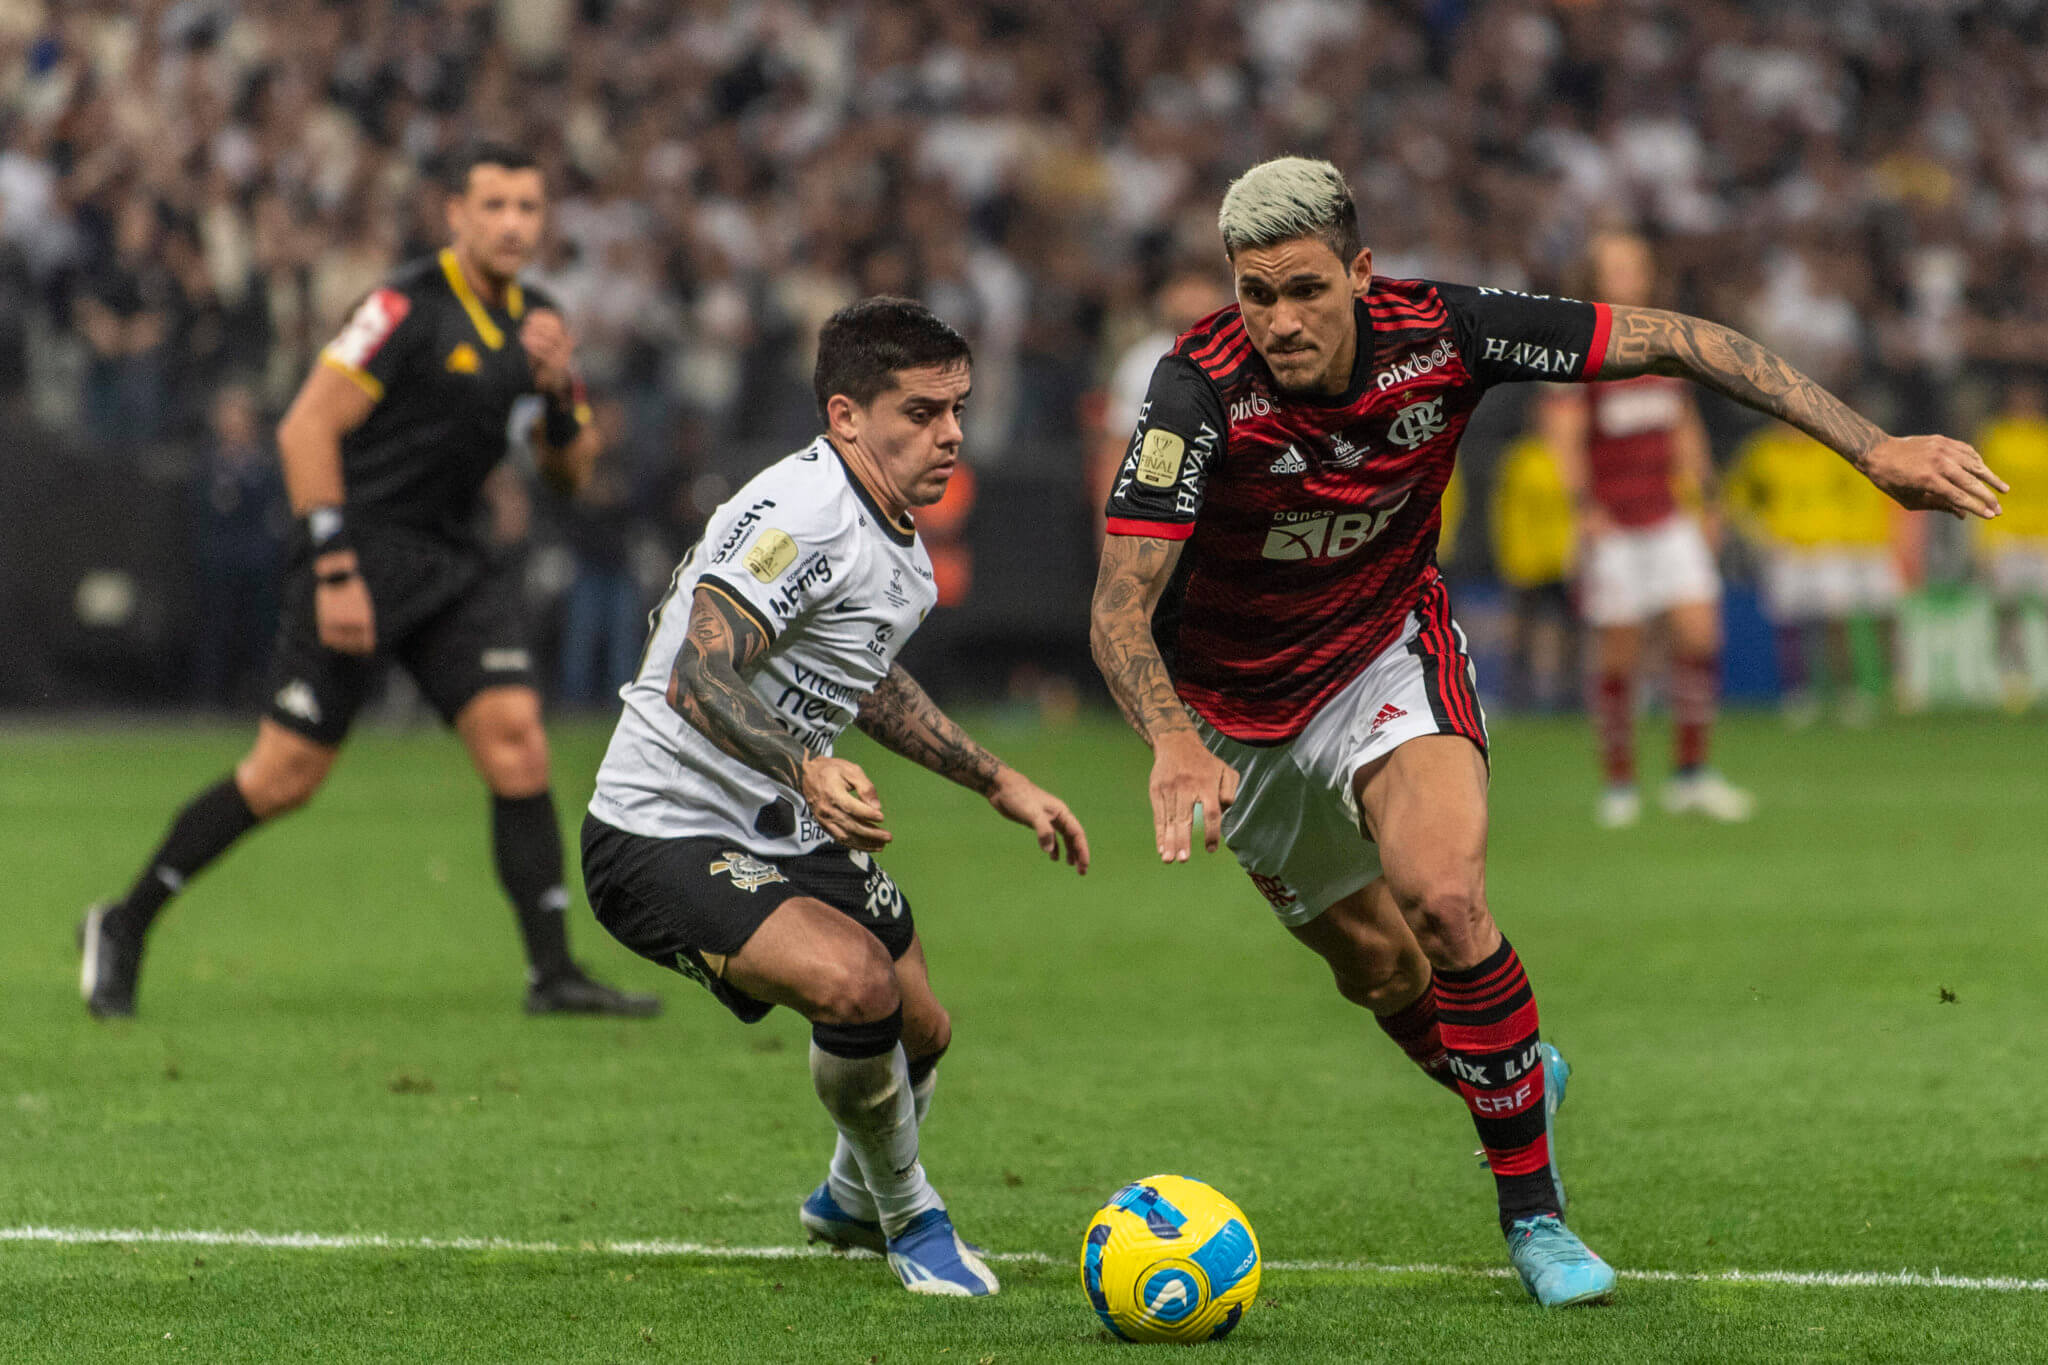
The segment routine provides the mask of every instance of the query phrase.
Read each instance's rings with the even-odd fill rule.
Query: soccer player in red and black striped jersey
[[[1578,511],[1579,610],[1594,631],[1594,665],[1587,694],[1607,784],[1595,816],[1603,828],[1633,826],[1640,816],[1633,737],[1636,677],[1640,671],[1644,627],[1662,617],[1669,625],[1671,645],[1669,693],[1674,733],[1674,774],[1662,793],[1667,811],[1735,822],[1751,817],[1753,799],[1708,766],[1708,745],[1717,702],[1721,640],[1718,572],[1703,519],[1679,503],[1678,486],[1689,483],[1712,506],[1713,467],[1706,431],[1688,386],[1676,377],[1647,375],[1558,389],[1541,409],[1542,430]],[[1594,295],[1612,304],[1647,305],[1654,292],[1654,260],[1648,242],[1633,233],[1609,232],[1596,237],[1588,254]]]
[[[1349,187],[1329,163],[1287,158],[1256,165],[1228,189],[1218,218],[1239,304],[1198,322],[1160,363],[1111,499],[1091,631],[1095,657],[1123,711],[1155,751],[1150,786],[1158,851],[1168,864],[1188,859],[1198,806],[1210,851],[1225,839],[1288,929],[1329,963],[1341,994],[1368,1009],[1424,1070],[1464,1098],[1494,1172],[1510,1257],[1530,1293],[1548,1307],[1583,1302],[1611,1291],[1614,1272],[1565,1226],[1549,1131],[1565,1078],[1557,1053],[1539,1040],[1536,1004],[1519,959],[1492,919],[1485,892],[1487,736],[1470,663],[1434,562],[1442,496],[1463,428],[1490,385],[1521,380],[1578,381],[1653,373],[1687,377],[1810,432],[1903,504],[1993,517],[2002,485],[1970,447],[1943,437],[1891,438],[1767,351],[1727,328],[1678,314],[1430,282],[1374,279]]]

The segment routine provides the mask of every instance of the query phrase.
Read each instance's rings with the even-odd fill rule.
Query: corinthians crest
[[[783,873],[773,865],[746,853],[732,850],[723,850],[721,857],[708,865],[708,871],[713,875],[727,875],[738,890],[752,892],[762,885],[788,881]]]
[[[1443,395],[1409,404],[1398,412],[1388,429],[1388,439],[1403,448],[1411,451],[1448,429],[1448,423],[1443,415]]]

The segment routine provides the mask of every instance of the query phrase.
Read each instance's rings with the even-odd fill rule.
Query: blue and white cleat
[[[1604,1298],[1613,1291],[1616,1273],[1555,1215],[1546,1213],[1514,1221],[1507,1233],[1510,1259],[1526,1290],[1545,1308],[1567,1307]]]
[[[887,1250],[887,1241],[878,1222],[858,1218],[844,1210],[832,1196],[828,1182],[823,1182],[800,1204],[799,1218],[810,1242],[822,1242],[839,1249],[859,1248],[880,1254]]]
[[[906,1289],[914,1293],[954,1296],[986,1296],[998,1293],[998,1281],[974,1250],[960,1239],[945,1208],[927,1210],[915,1216],[900,1234],[887,1240],[887,1261]]]
[[[1558,1161],[1558,1146],[1555,1128],[1555,1119],[1565,1100],[1571,1069],[1556,1047],[1546,1042],[1540,1042],[1539,1047],[1545,1071],[1544,1116],[1551,1176],[1558,1198],[1560,1215],[1566,1211],[1568,1201]]]

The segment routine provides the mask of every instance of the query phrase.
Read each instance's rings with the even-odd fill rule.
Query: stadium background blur
[[[602,707],[639,652],[644,611],[705,512],[757,467],[812,434],[808,341],[829,311],[867,292],[918,295],[970,336],[978,355],[964,485],[924,523],[951,581],[914,661],[940,691],[1068,704],[1095,688],[1083,637],[1102,464],[1120,453],[1135,410],[1129,384],[1163,348],[1162,317],[1227,301],[1213,205],[1235,171],[1281,150],[1329,156],[1352,178],[1379,272],[1569,293],[1590,231],[1634,224],[1657,241],[1669,305],[1740,325],[1895,429],[1975,436],[2048,359],[2048,22],[2036,3],[1463,3],[1459,0],[964,0],[898,4],[620,0],[0,0],[0,501],[0,706],[256,705],[286,519],[269,428],[351,303],[397,263],[441,244],[437,165],[471,137],[509,137],[540,154],[554,194],[551,240],[537,275],[566,303],[611,448],[593,489],[565,505],[513,473],[494,492],[498,535],[523,543],[556,702]],[[1907,648],[1942,655],[1918,694],[1989,701],[1987,616],[1966,531],[1896,517],[1893,541],[1928,603]],[[1460,528],[1445,557],[1489,687],[1502,683],[1507,613],[1488,516],[1502,455],[1524,429],[1526,393],[1489,402],[1465,444]],[[1777,684],[1745,546],[1729,544],[1730,693],[1768,698]],[[1732,406],[1708,405],[1717,461],[1728,465],[1753,427]]]

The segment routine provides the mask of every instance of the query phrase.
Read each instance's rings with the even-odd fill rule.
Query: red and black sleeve
[[[1136,429],[1107,504],[1107,532],[1112,535],[1147,536],[1178,540],[1191,535],[1200,511],[1207,478],[1222,455],[1227,428],[1223,403],[1215,384],[1192,362],[1176,354],[1163,357],[1156,367]]]
[[[1517,291],[1431,283],[1450,315],[1456,344],[1469,372],[1482,388],[1504,382],[1543,381],[1557,383],[1586,382],[1598,379],[1611,325],[1609,305],[1559,297],[1531,295]]]

